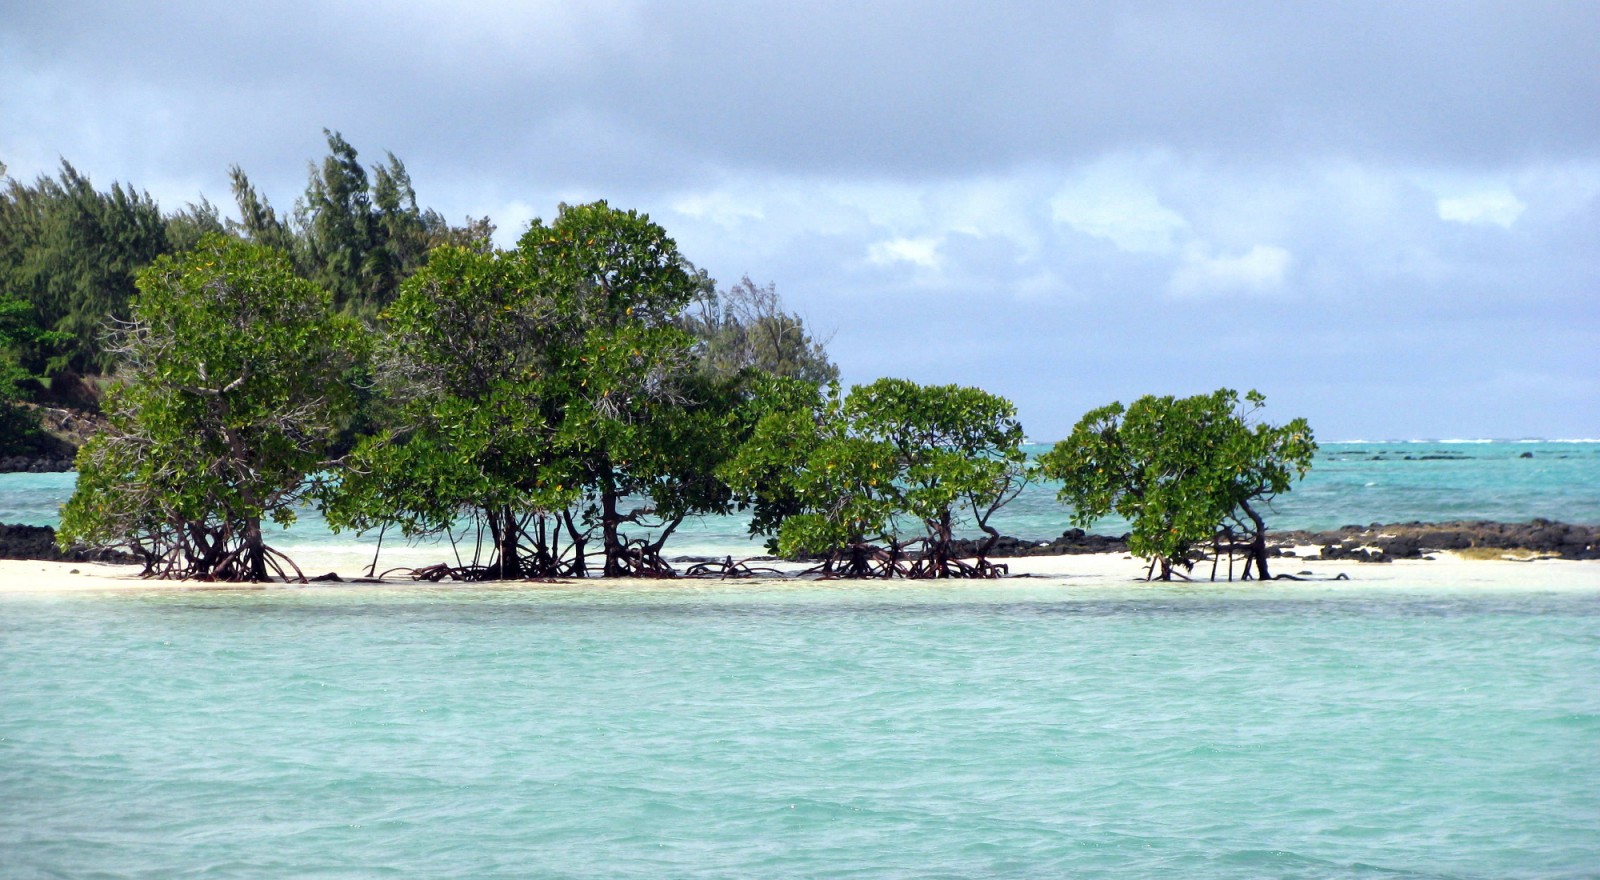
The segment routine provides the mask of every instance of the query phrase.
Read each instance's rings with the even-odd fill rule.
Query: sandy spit
[[[1300,576],[1304,581],[1277,581],[1274,586],[1293,589],[1296,583],[1305,583],[1308,592],[1323,593],[1345,589],[1446,589],[1453,592],[1546,590],[1600,592],[1600,561],[1533,560],[1467,560],[1443,552],[1435,558],[1376,564],[1284,558],[1273,561],[1273,573]],[[0,559],[0,594],[75,593],[109,591],[260,589],[416,589],[484,588],[483,584],[421,583],[392,578],[381,584],[321,583],[214,584],[189,581],[142,580],[137,566]],[[1006,559],[1012,574],[1040,587],[1052,582],[1074,587],[1104,586],[1126,588],[1143,580],[1145,563],[1124,554],[1116,553]],[[585,581],[597,588],[640,586],[668,588],[674,583],[697,589],[714,589],[718,583],[749,585],[751,581],[678,580],[666,581],[599,580]],[[1193,574],[1197,586],[1203,585],[1211,568],[1199,565]],[[525,586],[513,583],[491,585],[503,589]],[[546,588],[536,584],[525,584],[529,588]],[[1334,580],[1342,574],[1349,580]]]

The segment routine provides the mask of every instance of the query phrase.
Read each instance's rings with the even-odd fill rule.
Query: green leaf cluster
[[[395,429],[363,441],[352,455],[353,466],[331,504],[331,523],[361,529],[395,523],[407,536],[445,531],[467,512],[490,529],[493,576],[581,574],[587,570],[587,544],[597,539],[606,575],[657,567],[660,545],[687,515],[728,509],[730,490],[713,475],[738,431],[745,377],[711,378],[694,370],[693,339],[676,321],[696,284],[672,240],[645,215],[599,203],[562,207],[554,222],[535,220],[512,252],[439,247],[386,311],[376,368]],[[636,542],[623,533],[624,526],[653,528],[654,540]]]
[[[970,523],[997,537],[987,523],[993,513],[1013,498],[1026,479],[1023,433],[1011,402],[975,388],[952,385],[926,386],[900,379],[882,379],[841,396],[836,384],[812,406],[776,406],[756,424],[752,437],[722,471],[753,508],[752,533],[776,535],[776,550],[788,555],[819,554],[841,560],[853,553],[849,566],[860,567],[860,544],[887,543],[895,555],[911,540],[921,541],[923,570],[901,570],[895,558],[886,573],[913,573],[945,576],[954,572],[951,544],[959,527]]]
[[[1160,565],[1162,578],[1169,578],[1177,567],[1192,568],[1199,548],[1213,543],[1224,526],[1251,533],[1251,560],[1266,578],[1265,528],[1259,507],[1286,490],[1309,469],[1316,447],[1310,427],[1303,418],[1278,426],[1253,421],[1254,414],[1264,405],[1264,397],[1252,390],[1241,400],[1236,391],[1224,388],[1210,394],[1182,398],[1145,396],[1125,408],[1119,401],[1089,412],[1076,425],[1071,435],[1038,459],[1041,475],[1063,482],[1057,497],[1073,509],[1073,523],[1084,527],[1113,511],[1131,522],[1130,550]]]
[[[4,291],[0,291],[0,455],[24,453],[32,449],[40,431],[37,417],[32,411],[22,407],[21,402],[25,397],[25,386],[33,377],[20,363],[14,349],[22,343],[36,339],[42,334],[32,316],[29,304]]]
[[[184,256],[163,256],[138,276],[139,293],[117,338],[121,380],[104,402],[109,427],[79,451],[77,490],[62,511],[61,544],[128,545],[144,550],[157,574],[260,580],[273,562],[261,532],[263,519],[287,526],[313,475],[329,467],[328,449],[350,400],[349,372],[365,351],[366,339],[358,323],[332,315],[328,294],[296,274],[285,254],[213,233]]]
[[[457,228],[418,206],[408,171],[394,155],[368,169],[341,135],[326,130],[329,149],[291,215],[280,216],[237,166],[230,171],[240,219],[226,222],[205,198],[165,217],[148,195],[118,183],[100,193],[70,164],[28,186],[7,178],[0,194],[0,437],[21,438],[34,428],[17,404],[51,373],[121,371],[106,405],[111,427],[80,454],[80,490],[63,514],[63,541],[135,545],[159,556],[168,572],[261,578],[273,557],[260,536],[261,521],[291,521],[296,503],[318,500],[336,528],[397,528],[408,537],[450,531],[467,515],[488,531],[492,575],[583,574],[597,555],[606,575],[665,572],[660,549],[686,516],[742,508],[778,552],[826,556],[829,570],[865,573],[878,552],[877,573],[943,576],[975,572],[955,557],[955,535],[975,528],[989,537],[978,558],[1000,537],[989,521],[1036,474],[1057,480],[1079,526],[1115,511],[1133,522],[1132,549],[1162,568],[1190,567],[1204,545],[1244,547],[1259,577],[1268,576],[1262,507],[1306,472],[1316,445],[1303,418],[1279,427],[1253,421],[1264,401],[1257,392],[1145,398],[1094,410],[1030,472],[1011,402],[975,388],[884,379],[842,392],[823,345],[767,286],[748,279],[720,291],[647,216],[600,203],[561,207],[553,221],[535,220],[511,251],[494,250],[486,218]]]
[[[88,177],[63,160],[58,177],[43,175],[31,186],[7,177],[0,191],[0,290],[29,304],[38,327],[52,335],[10,340],[7,348],[25,370],[34,375],[70,370],[82,373],[107,371],[115,360],[102,344],[108,322],[128,318],[128,303],[134,292],[134,272],[170,250],[164,220],[155,202],[148,194],[116,182],[107,192],[96,191]]]
[[[361,164],[358,152],[339,132],[323,129],[329,152],[320,162],[309,164],[307,188],[288,216],[282,216],[258,193],[243,170],[234,165],[229,173],[240,220],[227,223],[232,234],[281,249],[292,256],[299,273],[331,292],[336,309],[360,316],[370,323],[397,295],[402,282],[425,263],[432,248],[448,244],[484,251],[494,226],[486,219],[469,219],[464,227],[453,227],[436,210],[419,208],[409,171],[392,152],[369,169]]]

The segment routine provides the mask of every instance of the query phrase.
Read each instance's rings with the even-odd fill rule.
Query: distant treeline
[[[109,331],[129,319],[136,274],[163,255],[189,252],[206,234],[219,234],[270,247],[286,255],[296,274],[330,292],[335,310],[371,325],[394,299],[402,282],[425,264],[431,251],[443,245],[489,251],[495,227],[488,217],[470,218],[455,226],[433,209],[420,207],[407,167],[392,153],[369,168],[360,163],[356,149],[337,132],[326,131],[329,155],[311,164],[305,191],[288,212],[274,208],[237,164],[229,169],[237,218],[227,217],[206,198],[165,213],[148,193],[120,181],[101,191],[70,162],[30,183],[6,177],[0,190],[0,453],[27,451],[32,424],[14,402],[51,398],[49,387],[54,380],[58,399],[72,400],[82,377],[104,377],[116,371],[116,357],[108,348]],[[727,362],[735,348],[764,341],[740,339],[740,334],[763,318],[784,325],[774,338],[790,339],[800,320],[782,311],[774,289],[744,280],[720,292],[706,273],[694,271],[697,295],[682,319],[717,359]],[[795,369],[828,378],[836,374],[821,345],[806,335],[806,345],[769,356],[799,358]]]
[[[14,362],[31,375],[48,376],[70,370],[79,374],[105,374],[115,365],[104,344],[108,321],[127,320],[135,273],[163,254],[187,252],[207,233],[222,233],[276,248],[289,255],[298,274],[332,292],[337,309],[371,317],[393,299],[401,281],[423,264],[431,248],[441,244],[485,245],[494,229],[488,218],[470,219],[453,227],[436,210],[419,208],[410,177],[402,161],[391,153],[369,170],[358,161],[357,151],[336,132],[327,132],[329,155],[311,166],[306,190],[290,212],[280,212],[259,194],[242,167],[229,168],[239,220],[224,218],[216,205],[204,198],[165,214],[148,193],[118,181],[103,191],[67,160],[56,175],[42,175],[30,184],[8,177],[0,194],[0,296],[12,323],[4,342]]]

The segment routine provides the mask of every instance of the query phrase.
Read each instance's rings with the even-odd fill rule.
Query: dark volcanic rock
[[[1425,558],[1430,552],[1476,548],[1527,550],[1574,560],[1600,559],[1600,528],[1535,519],[1527,523],[1501,523],[1488,521],[1352,525],[1330,532],[1285,531],[1269,533],[1271,556],[1294,555],[1289,548],[1308,545],[1320,547],[1320,559],[1383,563],[1399,559]],[[999,538],[988,555],[993,558],[1114,552],[1127,553],[1127,534],[1117,537],[1087,534],[1082,529],[1071,529],[1052,541],[1031,541],[1009,536]],[[955,548],[960,555],[973,555],[981,541],[958,541]]]
[[[1423,548],[1420,541],[1415,536],[1399,536],[1384,544],[1383,552],[1395,558],[1407,559],[1412,558],[1420,558],[1423,554]]]
[[[54,543],[54,530],[48,527],[0,524],[0,558],[15,559],[59,559],[59,552]]]
[[[1334,560],[1379,563],[1393,562],[1393,557],[1383,550],[1366,548],[1354,543],[1343,544],[1329,544],[1322,546],[1319,558],[1323,560]]]
[[[0,473],[34,473],[63,472],[74,470],[75,461],[69,457],[0,456]]]
[[[1479,548],[1532,551],[1568,559],[1600,559],[1600,527],[1576,525],[1536,519],[1526,523],[1502,523],[1486,521],[1433,523],[1375,524],[1366,528],[1346,527],[1333,533],[1287,532],[1271,535],[1273,543],[1280,546],[1313,544],[1321,547],[1324,559],[1361,559],[1369,554],[1359,548],[1374,548],[1387,557],[1399,559],[1420,558],[1433,551]]]
[[[1584,560],[1600,559],[1600,528],[1535,519],[1527,523],[1464,522],[1349,525],[1332,532],[1285,531],[1269,533],[1269,555],[1295,557],[1294,547],[1310,545],[1320,548],[1320,553],[1302,558],[1380,563],[1396,560],[1425,558],[1437,551],[1483,548],[1532,551],[1565,559]],[[1114,552],[1126,553],[1128,536],[1089,535],[1080,529],[1072,529],[1051,541],[1031,541],[1009,536],[998,538],[988,555],[993,558]],[[982,541],[956,541],[958,555],[973,556]]]
[[[134,557],[124,552],[75,549],[64,553],[56,547],[54,530],[47,526],[0,524],[0,558],[81,562],[86,561],[135,562]]]
[[[1012,558],[1030,556],[1072,555],[1127,551],[1127,534],[1117,537],[1087,534],[1081,529],[1074,528],[1065,532],[1058,538],[1048,541],[1030,541],[1009,536],[999,537],[987,555],[991,558]],[[957,555],[973,556],[983,541],[954,541]]]

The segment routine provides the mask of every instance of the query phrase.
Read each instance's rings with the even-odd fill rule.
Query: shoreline
[[[1600,593],[1600,561],[1550,559],[1476,559],[1442,551],[1433,559],[1399,560],[1384,564],[1288,557],[1276,559],[1276,574],[1296,576],[1272,582],[1207,580],[1198,566],[1194,580],[1144,581],[1145,563],[1122,552],[1009,558],[1010,576],[998,579],[906,580],[821,580],[810,578],[610,578],[569,579],[553,583],[531,581],[433,582],[404,579],[245,583],[149,580],[139,577],[139,565],[31,560],[0,560],[0,596],[159,592],[241,592],[286,591],[414,592],[433,591],[595,589],[703,590],[823,585],[894,589],[927,589],[1016,585],[1035,587],[1216,590],[1262,588],[1322,595],[1377,590],[1437,590],[1482,592],[1571,591]]]
[[[1346,526],[1334,531],[1283,530],[1268,533],[1267,546],[1272,565],[1281,574],[1285,568],[1324,563],[1384,563],[1436,560],[1442,556],[1473,561],[1556,559],[1567,561],[1600,561],[1600,527],[1534,518],[1524,522],[1476,520],[1419,521]],[[1113,536],[1073,528],[1050,540],[1029,540],[1001,534],[986,559],[1018,569],[1030,569],[1032,561],[1115,557],[1130,558],[1126,534]],[[53,527],[0,523],[0,561],[49,562],[74,565],[133,564],[127,553],[77,549],[64,553],[55,548]],[[369,549],[280,546],[308,578],[323,577],[353,566]],[[417,544],[409,543],[390,548],[389,569],[436,564]],[[810,563],[778,560],[766,555],[745,556],[735,550],[732,557],[798,571]],[[721,552],[667,556],[674,565],[721,561],[726,554]],[[973,538],[954,541],[956,555],[969,559],[984,542]],[[1194,569],[1210,573],[1203,557]]]

